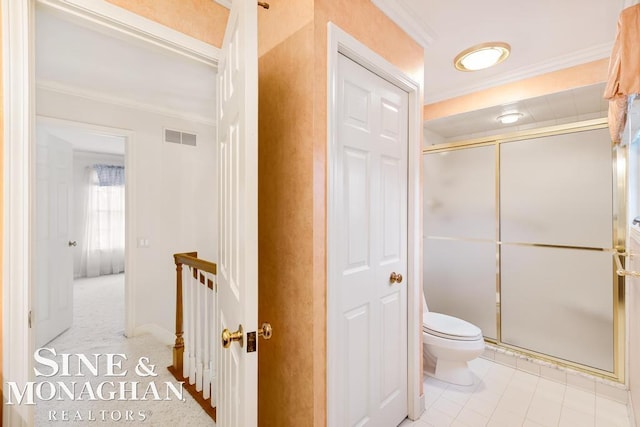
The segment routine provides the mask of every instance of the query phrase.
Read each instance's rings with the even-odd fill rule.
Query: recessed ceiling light
[[[521,113],[516,112],[510,112],[512,113],[507,113],[500,115],[495,119],[503,124],[511,124],[517,122],[524,115]]]
[[[455,68],[461,71],[475,71],[485,69],[497,64],[505,60],[509,56],[511,48],[509,44],[502,42],[489,42],[473,46],[461,52],[455,57],[454,62]]]

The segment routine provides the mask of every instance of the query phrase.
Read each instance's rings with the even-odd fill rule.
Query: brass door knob
[[[402,275],[398,273],[392,272],[390,276],[389,280],[391,284],[397,283],[401,283],[403,279],[403,277]]]
[[[258,331],[258,336],[262,337],[263,339],[267,340],[271,339],[272,335],[272,326],[268,323],[264,322],[261,326],[261,327]]]
[[[242,325],[239,325],[237,332],[231,332],[225,328],[222,333],[222,342],[223,348],[229,348],[232,342],[236,341],[240,343],[240,347],[243,347],[243,330]]]

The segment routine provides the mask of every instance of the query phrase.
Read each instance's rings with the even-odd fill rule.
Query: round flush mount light
[[[521,113],[516,112],[512,112],[510,113],[506,113],[501,115],[496,118],[496,120],[503,124],[511,124],[517,122],[524,115]]]
[[[509,44],[502,42],[489,42],[473,46],[461,52],[455,57],[454,62],[455,68],[461,71],[475,71],[485,69],[504,61],[509,56],[511,48]]]

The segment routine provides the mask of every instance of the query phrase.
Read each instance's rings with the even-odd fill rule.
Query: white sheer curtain
[[[84,276],[91,277],[102,275],[124,272],[125,213],[124,166],[94,165],[86,169],[86,177],[88,185],[87,203],[85,213],[85,227],[84,240],[82,244],[82,271]]]

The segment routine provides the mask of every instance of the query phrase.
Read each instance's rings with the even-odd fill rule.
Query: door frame
[[[124,298],[124,333],[127,338],[135,335],[135,311],[133,306],[134,296],[132,283],[135,276],[134,248],[136,248],[136,234],[135,221],[136,201],[133,196],[136,192],[134,175],[135,155],[135,132],[128,130],[51,117],[36,115],[36,124],[41,123],[47,125],[62,126],[68,128],[81,129],[107,135],[123,137],[125,141],[124,165],[125,169],[125,268],[124,275],[125,279]],[[31,225],[34,234],[36,229],[34,224]],[[34,192],[37,184],[33,182]],[[35,274],[35,270],[31,270],[31,275]],[[36,166],[32,163],[32,167]]]
[[[35,7],[37,3],[54,8],[74,21],[100,27],[105,31],[134,38],[211,65],[217,68],[220,49],[102,0],[1,0],[2,23],[3,145],[3,196],[2,307],[2,345],[3,381],[23,384],[33,380],[31,353],[34,345],[34,338],[29,326],[29,313],[31,309],[33,244],[31,240],[33,227],[32,209],[35,193],[35,77],[34,71],[35,43]],[[24,426],[33,424],[33,406],[7,406],[3,400],[3,425]]]
[[[328,163],[327,214],[327,370],[327,425],[338,425],[335,408],[338,403],[336,389],[339,385],[335,368],[341,351],[332,339],[338,336],[339,329],[337,296],[330,284],[335,282],[337,272],[335,266],[338,260],[331,249],[336,237],[332,232],[340,219],[334,190],[339,184],[336,178],[336,171],[331,169],[337,158],[338,125],[337,114],[337,95],[338,54],[344,55],[358,64],[408,93],[408,156],[407,211],[408,215],[407,258],[408,265],[407,278],[407,330],[408,338],[407,359],[408,415],[410,419],[418,419],[424,411],[425,405],[424,395],[421,390],[422,378],[422,364],[421,311],[422,281],[421,252],[422,248],[421,195],[421,129],[422,123],[421,86],[399,69],[333,23],[328,22],[328,48],[327,159]]]

